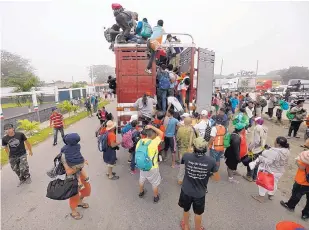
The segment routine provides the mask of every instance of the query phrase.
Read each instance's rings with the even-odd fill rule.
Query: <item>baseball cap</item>
[[[197,150],[198,149],[201,150],[207,148],[207,144],[206,140],[202,137],[197,137],[199,138],[194,139],[193,144]]]
[[[130,122],[135,121],[133,120],[138,120],[138,115],[131,115]]]
[[[207,116],[208,115],[208,111],[206,110],[202,110],[201,113],[202,116]]]
[[[183,118],[190,117],[190,114],[188,113],[184,113],[180,116]]]
[[[12,124],[5,124],[4,126],[4,130],[10,129],[14,127],[13,126]]]

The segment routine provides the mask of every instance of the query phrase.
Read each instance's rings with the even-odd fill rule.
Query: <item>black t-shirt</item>
[[[2,146],[8,147],[9,149],[9,157],[18,157],[23,155],[26,154],[26,150],[24,142],[25,141],[27,140],[26,135],[25,137],[24,133],[19,132],[15,132],[15,135],[13,136],[9,136],[7,135],[2,138]]]
[[[193,153],[185,153],[182,159],[185,165],[185,174],[183,183],[182,187],[182,191],[187,195],[192,197],[199,198],[204,197],[205,195],[209,178],[212,174],[212,173],[218,171],[215,160],[211,157],[205,155],[201,156],[197,156],[197,155]]]

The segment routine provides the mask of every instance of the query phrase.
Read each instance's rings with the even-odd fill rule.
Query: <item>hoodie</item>
[[[72,167],[72,166],[84,163],[84,159],[80,151],[81,147],[79,143],[80,139],[80,136],[76,133],[71,133],[64,136],[64,142],[66,145],[61,148],[61,153],[65,155],[66,163],[67,161],[68,166]]]
[[[259,161],[261,162],[260,166],[266,169],[271,169],[269,170],[273,173],[283,173],[285,172],[285,168],[288,164],[288,158],[290,153],[289,149],[285,148],[277,148],[273,147],[267,150],[264,150],[261,156],[259,156]]]

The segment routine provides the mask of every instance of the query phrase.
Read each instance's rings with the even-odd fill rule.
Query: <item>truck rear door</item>
[[[214,69],[215,56],[215,52],[207,49],[205,48],[198,48],[197,74],[197,93],[196,104],[199,112],[204,109],[209,110],[210,110],[211,105],[211,101],[213,89]]]

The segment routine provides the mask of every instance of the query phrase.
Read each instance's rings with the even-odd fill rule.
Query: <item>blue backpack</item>
[[[98,138],[98,148],[100,152],[106,152],[108,147],[108,136],[109,132],[106,132]]]
[[[142,27],[142,29],[140,35],[145,38],[150,38],[152,34],[152,29],[149,23],[145,22],[143,22]]]
[[[169,73],[166,71],[160,71],[159,74],[159,88],[162,89],[169,89],[170,87],[170,82]]]
[[[140,144],[138,146],[136,150],[135,157],[135,161],[136,167],[143,171],[148,171],[152,168],[153,164],[153,159],[150,159],[148,155],[148,146],[150,145],[151,141],[151,140],[144,142],[143,140],[139,140]]]
[[[288,110],[289,108],[289,103],[285,101],[281,101],[281,109],[284,110]]]
[[[132,129],[132,127],[131,123],[126,124],[121,130],[121,133],[122,135],[128,132],[128,131]]]

